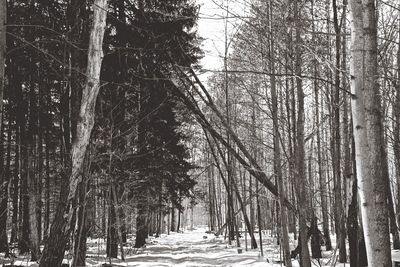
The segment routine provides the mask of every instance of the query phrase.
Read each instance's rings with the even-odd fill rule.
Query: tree
[[[173,86],[163,79],[157,79],[152,77],[170,77],[174,74],[167,69],[176,64],[182,66],[191,66],[197,62],[199,55],[196,33],[190,30],[195,26],[197,7],[189,1],[179,1],[173,0],[160,2],[146,1],[139,1],[137,15],[131,20],[132,24],[145,30],[138,33],[136,46],[143,49],[139,54],[137,83],[138,89],[137,147],[135,155],[135,164],[136,180],[132,189],[136,194],[137,215],[136,220],[136,236],[135,247],[142,247],[145,243],[145,238],[150,234],[148,228],[150,216],[150,210],[157,210],[157,234],[160,233],[165,209],[171,202],[182,211],[181,198],[189,195],[195,183],[189,176],[188,172],[192,167],[187,160],[189,155],[185,144],[185,137],[180,129],[184,121],[182,115],[185,110],[173,94]],[[183,19],[177,19],[183,15]],[[176,15],[170,16],[171,12]]]
[[[381,161],[385,158],[382,118],[377,69],[378,65],[377,58],[377,27],[375,2],[371,0],[362,1],[358,0],[351,0],[351,32],[352,42],[351,53],[352,57],[351,64],[351,83],[353,128],[355,143],[357,170],[357,179],[359,186],[360,203],[368,261],[370,266],[391,266],[391,255],[389,239],[387,196],[384,167],[388,166]]]
[[[5,252],[8,256],[8,239],[6,230],[7,220],[7,207],[8,194],[7,192],[8,182],[9,175],[4,173],[4,168],[3,164],[4,160],[3,155],[4,155],[3,134],[4,130],[3,125],[3,118],[4,114],[3,109],[3,100],[5,84],[5,76],[6,34],[7,3],[6,0],[2,0],[0,3],[0,155],[0,179],[1,183],[0,194],[1,197],[0,202],[0,244],[0,251]],[[8,127],[10,127],[10,121],[9,119]],[[10,132],[7,134],[10,135]]]
[[[83,90],[79,115],[76,133],[72,146],[72,164],[71,174],[69,178],[67,193],[67,203],[61,202],[54,221],[51,227],[49,237],[45,244],[42,256],[40,260],[40,266],[60,266],[63,259],[65,246],[71,229],[71,225],[72,215],[75,207],[73,205],[77,194],[78,186],[82,178],[81,174],[87,146],[89,141],[94,122],[94,111],[100,84],[100,73],[103,54],[102,47],[105,28],[108,5],[108,0],[96,0],[93,4],[93,23],[89,41],[89,45],[85,87]]]

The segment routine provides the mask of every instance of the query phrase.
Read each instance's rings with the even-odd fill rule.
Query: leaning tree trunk
[[[102,47],[106,23],[108,4],[108,0],[95,0],[93,4],[94,15],[93,18],[93,24],[90,36],[89,43],[88,56],[85,87],[83,89],[80,109],[75,138],[72,147],[72,167],[69,179],[68,197],[66,205],[61,204],[57,211],[54,221],[51,227],[49,237],[46,241],[39,267],[40,266],[60,266],[62,262],[66,243],[71,231],[71,221],[74,209],[73,204],[75,200],[78,189],[78,185],[82,179],[80,175],[94,122],[94,114],[96,101],[99,90],[100,76],[101,67],[103,55]]]
[[[352,27],[351,36],[352,43],[351,54],[351,83],[353,126],[356,155],[357,178],[359,186],[360,205],[364,230],[365,242],[369,266],[391,266],[390,238],[389,234],[387,204],[387,195],[384,166],[388,166],[381,161],[386,158],[385,154],[379,89],[377,63],[377,22],[375,4],[375,0],[351,0]]]
[[[234,176],[233,177],[233,187],[234,187],[238,202],[239,202],[240,210],[242,211],[243,217],[251,239],[251,246],[252,250],[257,248],[257,243],[254,234],[254,230],[252,226],[246,211],[246,207],[245,204],[240,195],[239,188]],[[223,173],[220,165],[218,159],[217,155],[209,137],[205,129],[203,129],[205,134],[206,139],[208,143],[215,162],[216,166],[218,169],[221,179],[222,179],[226,189],[228,188],[228,183]],[[227,168],[228,164],[223,156],[223,152],[216,139],[214,139],[216,147],[223,162],[225,167]],[[235,217],[235,214],[232,215]]]

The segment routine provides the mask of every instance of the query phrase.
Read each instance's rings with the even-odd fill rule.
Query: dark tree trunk
[[[171,221],[170,230],[174,232],[176,227],[175,218],[176,217],[174,204],[172,204],[171,211]]]
[[[48,129],[47,128],[45,135],[45,142],[46,146],[45,149],[45,180],[45,204],[44,225],[44,237],[47,237],[49,229],[50,223],[50,202],[51,204],[50,195],[50,147],[49,149],[50,141],[50,134]],[[50,103],[48,99],[47,104],[48,106]],[[49,116],[48,119],[49,121]]]
[[[176,231],[179,232],[180,231],[181,217],[181,212],[182,211],[178,210],[178,219]]]
[[[107,257],[112,258],[117,258],[118,252],[118,244],[117,227],[117,223],[116,216],[117,216],[115,207],[116,203],[113,202],[114,198],[113,194],[114,194],[113,190],[111,190],[111,186],[110,184],[109,199],[110,203],[108,213],[107,235],[107,247],[106,251]]]
[[[312,221],[311,228],[311,246],[312,258],[318,259],[322,258],[321,251],[321,235],[318,228],[318,224],[317,217],[314,217]]]
[[[20,214],[20,220],[22,223],[20,230],[20,234],[19,245],[18,245],[20,253],[23,254],[29,252],[29,246],[30,242],[29,235],[30,231],[29,224],[30,224],[29,219],[29,204],[28,183],[27,179],[28,174],[27,169],[28,171],[28,160],[27,149],[28,145],[26,141],[27,137],[24,130],[22,130],[24,126],[22,126],[20,128],[21,133],[20,148],[20,155],[21,159],[20,164],[20,175],[21,179],[20,186],[20,208],[19,206]],[[21,123],[23,125],[26,123]]]
[[[8,201],[8,185],[10,178],[11,172],[10,174],[11,162],[11,137],[12,131],[11,124],[11,118],[10,116],[8,121],[7,142],[6,165],[4,169],[4,173],[2,177],[3,181],[0,188],[1,197],[0,204],[0,252],[4,252],[7,258],[9,254],[8,242],[7,229],[7,221],[8,209],[7,205]],[[2,148],[3,146],[2,142],[0,142],[1,147],[0,149],[0,153],[3,154]],[[5,128],[1,127],[1,131],[0,136],[3,136],[2,130]]]
[[[146,197],[142,197],[138,199],[137,206],[136,230],[136,238],[134,248],[139,248],[146,244],[146,239],[148,236],[148,228],[147,221],[148,223],[147,216],[148,215],[147,208],[147,201]]]
[[[87,243],[86,244],[89,227],[87,223],[87,213],[88,215],[87,209],[89,209],[86,196],[88,192],[88,188],[89,188],[87,179],[86,177],[79,187],[78,206],[76,218],[77,222],[76,224],[77,228],[75,229],[74,238],[74,254],[72,264],[71,266],[76,267],[81,266],[85,266],[86,262]],[[83,175],[87,175],[86,171]]]
[[[20,144],[20,128],[18,120],[17,119],[16,125],[15,150],[15,154],[14,173],[12,177],[12,222],[11,237],[10,242],[14,243],[18,241],[19,224],[18,215],[18,213],[19,185],[20,153],[19,142]]]
[[[0,213],[0,252],[5,252],[8,257],[8,240],[6,232],[7,212],[8,190],[8,183],[9,179],[8,177],[9,173],[4,173],[3,165],[4,160],[3,155],[4,155],[3,138],[4,129],[3,128],[3,119],[4,115],[3,110],[3,102],[5,83],[5,63],[6,41],[6,30],[7,6],[7,0],[1,0],[0,3],[0,177],[1,185],[0,190],[1,196]],[[8,125],[10,129],[10,118],[9,120]],[[11,132],[9,129],[8,136]],[[9,141],[10,144],[10,138]]]
[[[336,0],[333,0],[333,16],[335,32],[335,53],[336,57],[335,80],[335,90],[332,94],[332,107],[333,111],[332,134],[332,158],[333,164],[334,192],[335,196],[334,199],[335,207],[334,211],[335,217],[335,227],[339,252],[339,262],[342,263],[346,262],[347,255],[346,254],[345,231],[345,220],[343,211],[342,196],[342,184],[341,161],[341,147],[340,124],[340,86],[341,52],[340,54],[341,46],[341,26],[339,25],[338,12]]]
[[[348,212],[347,225],[347,232],[349,243],[349,247],[350,267],[363,267],[359,263],[359,237],[358,216],[357,183],[357,179],[354,174],[352,189],[352,193],[351,202],[349,206]]]
[[[120,224],[121,240],[124,245],[125,244],[127,243],[127,231],[125,221],[125,214],[122,207],[119,207],[119,212],[118,214],[120,218],[120,220],[121,226]]]
[[[120,226],[119,224],[120,229],[119,230],[121,234],[121,242],[124,244],[128,243],[127,242],[127,232],[126,221],[125,216],[126,216],[123,208],[122,205],[118,205],[119,207],[118,206],[117,216],[119,216],[119,220]],[[118,187],[118,189],[116,189],[118,196],[116,199],[119,199],[121,202],[123,197],[125,188],[123,183],[120,183]]]
[[[26,137],[27,142],[26,155],[26,170],[25,168],[27,184],[27,197],[26,199],[28,203],[23,203],[29,208],[27,218],[29,223],[28,230],[29,245],[31,253],[31,261],[37,261],[40,256],[40,249],[39,244],[40,242],[38,229],[39,229],[37,216],[38,212],[38,199],[40,198],[38,195],[38,186],[37,175],[35,165],[35,152],[37,133],[37,120],[35,117],[37,114],[37,108],[35,88],[35,73],[30,77],[29,100],[29,108],[28,112],[29,116],[28,129]],[[32,70],[34,73],[36,69],[31,61]]]
[[[79,187],[76,216],[76,227],[74,230],[74,245],[73,249],[74,253],[73,256],[72,267],[85,266],[86,261],[87,243],[86,245],[89,229],[90,231],[91,226],[88,219],[88,215],[92,208],[92,201],[88,201],[87,195],[90,191],[90,177],[89,179],[90,172],[89,168],[90,164],[89,162],[90,158],[90,150],[86,154],[84,166],[82,171],[83,179]],[[93,193],[88,197],[93,197]]]
[[[39,82],[38,100],[37,115],[37,168],[36,193],[36,215],[37,221],[38,241],[40,242],[42,239],[42,210],[43,204],[42,200],[43,186],[43,168],[44,164],[43,145],[43,123],[42,119],[43,99],[43,87],[44,83],[42,81],[44,77],[42,77],[42,73],[39,69],[39,78],[38,76]]]

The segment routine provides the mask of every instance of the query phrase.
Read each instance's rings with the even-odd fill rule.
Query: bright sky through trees
[[[202,46],[204,53],[204,57],[201,61],[202,67],[207,70],[217,70],[222,68],[225,43],[225,35],[224,31],[226,18],[228,13],[228,43],[237,29],[237,25],[241,24],[241,19],[236,17],[245,13],[246,7],[246,3],[241,0],[198,0],[198,4],[201,6],[200,11],[200,17],[198,21],[198,34],[205,40],[202,42]],[[207,73],[207,78],[210,73]]]

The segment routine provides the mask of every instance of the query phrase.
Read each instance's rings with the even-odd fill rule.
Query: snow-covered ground
[[[88,241],[87,266],[139,266],[143,267],[154,266],[230,266],[236,266],[273,267],[284,266],[280,262],[280,248],[276,244],[276,240],[268,234],[264,234],[263,249],[265,255],[261,258],[259,249],[245,251],[245,245],[244,238],[241,238],[242,253],[238,253],[238,250],[234,243],[230,247],[223,237],[216,237],[212,234],[206,234],[206,228],[199,228],[193,231],[186,231],[182,233],[172,233],[169,235],[164,234],[158,238],[150,237],[145,248],[137,250],[132,247],[135,239],[131,239],[125,249],[125,261],[118,259],[109,259],[105,257],[105,243],[103,239],[93,239]],[[332,266],[332,252],[327,252],[323,251],[324,258],[319,261],[313,260],[313,266]],[[13,264],[20,266],[37,266],[38,263],[28,262],[28,254],[25,259],[19,258]],[[299,266],[298,260],[293,260],[293,266]],[[336,266],[346,267],[350,265],[342,264],[336,264]],[[70,263],[70,260],[65,259],[63,263]],[[9,263],[9,260],[0,263]],[[102,265],[111,263],[113,265]],[[291,243],[293,249],[295,245]]]
[[[233,243],[231,247],[223,237],[216,237],[212,234],[207,234],[205,228],[199,228],[193,231],[186,231],[183,233],[172,233],[169,235],[164,234],[158,238],[150,238],[147,246],[139,250],[135,250],[129,247],[126,248],[126,257],[125,262],[113,258],[111,262],[114,266],[183,266],[254,266],[273,267],[284,266],[280,262],[280,248],[276,244],[276,240],[272,237],[268,235],[264,235],[264,257],[261,257],[259,249],[245,251],[244,237],[241,239],[242,253],[238,253],[237,247]],[[99,243],[92,241],[89,250],[87,262],[87,266],[100,266],[104,263],[110,263],[109,259],[100,256],[99,252]],[[325,253],[326,258],[320,260],[321,265],[315,260],[315,266],[331,266],[331,260],[330,253]],[[293,266],[299,266],[298,261],[293,259]],[[347,266],[342,264],[339,266]]]

